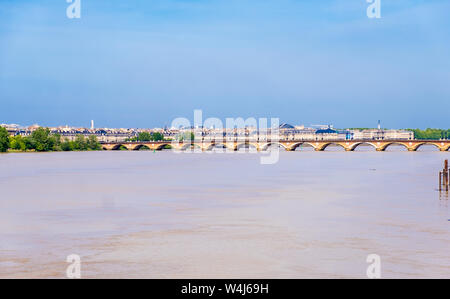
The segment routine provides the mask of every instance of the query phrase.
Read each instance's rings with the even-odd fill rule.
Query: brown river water
[[[448,195],[437,192],[439,171],[450,153],[426,149],[416,152],[405,152],[393,149],[386,152],[364,151],[280,152],[280,161],[272,166],[259,164],[259,154],[246,153],[224,154],[177,154],[167,151],[139,151],[1,154],[0,162],[0,278],[66,278],[67,255],[76,254],[81,257],[81,274],[83,278],[366,278],[367,256],[375,253],[381,257],[381,274],[383,278],[450,278],[450,222]]]

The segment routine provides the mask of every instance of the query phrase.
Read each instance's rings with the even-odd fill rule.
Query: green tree
[[[159,133],[160,132],[156,132],[152,134],[152,140],[156,141],[160,141],[164,140],[164,138],[163,134]]]
[[[76,136],[74,141],[73,142],[73,146],[74,150],[82,151],[87,150],[88,150],[88,144],[84,136],[79,134],[79,135]]]
[[[151,141],[152,139],[152,135],[148,132],[140,132],[138,135],[137,140],[140,141]]]
[[[64,151],[73,151],[74,149],[74,144],[71,140],[70,142],[67,138],[61,143],[61,149]]]
[[[41,152],[45,151],[49,151],[53,150],[53,146],[54,146],[56,141],[54,137],[50,135],[50,130],[47,128],[43,128],[41,127],[37,129],[31,134],[31,144],[33,148],[37,151]]]
[[[61,145],[61,135],[59,134],[54,134],[50,136],[51,140],[52,140],[53,146],[52,150],[55,151],[60,151],[62,150]]]
[[[94,135],[90,135],[87,140],[87,145],[90,150],[101,150],[101,146],[97,139],[98,138]]]
[[[193,132],[183,132],[178,135],[178,140],[181,141],[193,141],[195,138],[195,136]]]
[[[32,137],[30,136],[28,136],[23,139],[25,144],[26,150],[33,150],[35,149],[35,145],[36,143]]]
[[[418,129],[409,129],[409,130],[414,132],[415,139],[417,139],[422,140],[420,139],[427,140],[433,139],[437,140],[442,139],[446,139],[450,138],[450,130],[428,128],[424,130]]]
[[[9,138],[9,134],[7,130],[3,127],[0,127],[0,152],[5,152],[8,150],[10,143]]]
[[[11,149],[25,151],[26,149],[25,138],[24,138],[20,135],[16,135],[18,136],[14,136],[10,137],[10,147]]]

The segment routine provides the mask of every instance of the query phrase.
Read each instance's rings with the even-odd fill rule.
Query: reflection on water
[[[314,151],[281,152],[280,161],[274,165],[259,165],[259,154],[178,154],[152,151],[24,154],[0,155],[0,277],[64,277],[67,264],[65,260],[69,254],[81,255],[83,277],[215,278],[248,278],[365,277],[368,253],[381,255],[382,277],[450,277],[450,244],[448,196],[437,191],[437,173],[448,153],[424,150],[412,153],[395,151],[377,152],[372,148],[362,146],[354,152]]]

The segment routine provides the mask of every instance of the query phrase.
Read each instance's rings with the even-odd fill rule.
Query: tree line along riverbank
[[[24,137],[19,135],[14,136],[10,136],[6,129],[0,126],[0,152],[15,151],[20,151],[24,152],[29,151],[43,152],[56,151],[78,151],[101,150],[102,148],[96,136],[92,135],[86,138],[82,135],[77,135],[74,140],[63,139],[60,134],[51,134],[49,128],[38,128],[29,136]]]
[[[416,129],[407,129],[414,132],[414,135],[415,139],[422,140],[435,140],[446,139],[450,139],[450,129],[437,129],[427,128],[426,130]]]

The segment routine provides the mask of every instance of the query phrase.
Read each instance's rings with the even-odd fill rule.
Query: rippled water
[[[268,278],[345,277],[366,278],[367,254],[378,254],[381,258],[382,277],[450,277],[450,221],[448,196],[437,193],[438,173],[449,154],[435,151],[412,152],[373,152],[307,152],[281,152],[280,161],[274,165],[260,165],[258,154],[176,154],[169,152],[96,152],[74,153],[6,154],[0,156],[0,277],[65,277],[66,257],[71,254],[79,254],[82,262],[82,278],[125,277],[167,278]]]

